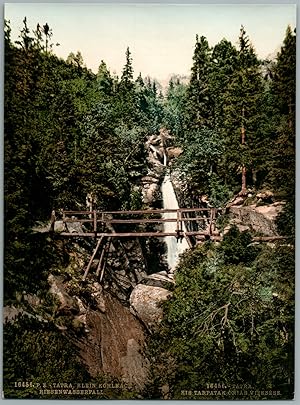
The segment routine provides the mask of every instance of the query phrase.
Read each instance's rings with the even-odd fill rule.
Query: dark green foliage
[[[113,92],[113,80],[107,67],[106,63],[102,60],[100,65],[98,69],[97,78],[98,84],[98,88],[103,94],[104,98],[106,96],[111,96]]]
[[[133,86],[133,74],[132,59],[129,47],[127,47],[126,54],[126,63],[123,69],[123,72],[121,77],[121,81],[120,85],[124,91],[130,91],[130,90]]]
[[[35,257],[33,239],[30,235],[30,229],[36,220],[49,220],[52,209],[84,209],[86,194],[94,191],[99,208],[124,208],[139,207],[139,192],[136,186],[146,170],[144,140],[148,125],[147,111],[136,109],[137,94],[132,77],[132,67],[129,49],[126,54],[126,64],[119,90],[102,60],[97,77],[85,68],[80,52],[70,55],[66,63],[51,53],[51,28],[38,26],[32,37],[25,18],[24,25],[17,47],[10,42],[10,30],[7,24],[5,42],[5,215],[6,258],[5,262],[6,294],[14,297],[14,288],[23,284],[24,288],[34,288],[32,281],[26,280],[31,256]],[[44,254],[49,245],[40,245],[41,261],[49,263],[41,269],[41,280],[43,280],[43,271],[49,269],[51,260],[47,261]]]
[[[20,316],[14,322],[5,324],[3,336],[3,343],[5,348],[4,355],[4,372],[5,378],[4,382],[5,398],[41,398],[39,391],[43,386],[49,388],[51,383],[63,382],[67,383],[82,382],[87,382],[90,378],[84,367],[79,362],[76,351],[70,341],[70,337],[63,335],[52,322],[40,321],[32,317],[24,316]],[[36,387],[21,387],[19,390],[14,386],[17,381],[24,382],[32,382]],[[43,398],[51,399],[58,396],[53,395],[43,396]],[[60,397],[70,399],[71,397],[67,395]]]
[[[229,186],[223,183],[221,178],[219,177],[214,173],[212,173],[209,178],[209,200],[212,206],[217,208],[225,206],[232,196],[233,194],[230,190]]]
[[[195,193],[201,194],[210,192],[210,186],[213,186],[210,177],[217,166],[224,150],[224,145],[218,134],[212,130],[206,129],[194,130],[187,133],[186,137],[182,143],[183,147],[183,152],[176,162],[176,168],[179,169],[180,175],[193,190],[189,190],[189,194]]]
[[[248,255],[247,259],[241,258],[252,248],[246,245],[248,237],[233,230],[217,249],[212,245],[204,245],[184,255],[177,270],[175,290],[173,296],[164,306],[165,316],[159,331],[151,343],[151,355],[154,360],[154,382],[157,388],[169,383],[171,391],[171,399],[183,399],[185,390],[191,391],[187,399],[200,399],[193,391],[206,390],[209,383],[220,383],[226,387],[224,396],[221,391],[217,396],[208,394],[205,399],[263,399],[255,390],[279,390],[281,395],[276,399],[293,399],[293,363],[294,271],[293,248],[285,247],[270,248],[265,246],[260,253],[256,252]],[[247,395],[232,393],[234,384],[248,384]],[[266,395],[264,399],[277,398]]]
[[[277,189],[289,200],[294,198],[295,180],[295,120],[296,64],[296,34],[288,27],[282,48],[277,57],[277,62],[271,69],[272,80],[270,87],[270,91],[272,95],[271,104],[275,114],[277,114],[276,125],[273,129],[273,151],[272,155],[273,163],[270,169],[269,180],[273,187]]]
[[[228,89],[235,73],[238,67],[238,51],[230,42],[223,38],[212,50],[211,61],[210,84],[210,90],[212,94],[213,107],[213,125],[220,129],[225,129],[224,127],[227,117],[225,111],[229,101],[228,98]]]
[[[288,201],[284,209],[278,216],[276,220],[277,228],[280,234],[289,237],[293,244],[295,243],[295,201],[293,198],[292,200]]]
[[[252,243],[250,233],[241,233],[233,226],[219,246],[207,243],[184,255],[177,271],[174,295],[165,305],[165,318],[159,331],[151,340],[154,384],[149,389],[148,397],[161,397],[160,387],[166,382],[171,386],[171,398],[182,398],[180,390],[206,389],[207,382],[247,383],[258,389],[275,389],[281,391],[281,399],[290,399],[293,395],[294,249],[295,220],[294,186],[295,150],[295,34],[288,28],[282,49],[273,63],[259,61],[243,27],[240,33],[238,50],[225,39],[211,49],[205,37],[196,38],[190,82],[186,86],[177,78],[171,79],[165,100],[158,82],[149,78],[133,78],[133,63],[129,47],[121,79],[112,75],[103,60],[96,76],[86,68],[80,52],[70,54],[66,62],[52,55],[51,30],[47,23],[30,32],[25,18],[17,44],[11,44],[9,23],[5,32],[5,126],[4,130],[5,158],[4,166],[5,180],[5,303],[15,304],[22,290],[43,297],[45,314],[54,304],[47,297],[49,271],[57,272],[68,264],[65,246],[58,247],[57,243],[43,234],[34,234],[31,230],[36,221],[48,221],[52,209],[85,209],[86,193],[94,193],[98,209],[142,209],[140,179],[147,173],[145,139],[165,125],[175,137],[175,144],[184,150],[174,166],[186,184],[184,202],[198,205],[201,194],[207,194],[211,206],[222,207],[240,188],[242,166],[247,169],[247,182],[255,191],[262,187],[273,190],[276,198],[283,198],[288,202],[277,220],[278,232],[290,238],[288,245],[258,247]],[[42,322],[32,317],[4,325],[4,372],[6,397],[36,398],[31,388],[16,393],[11,382],[25,380],[38,383],[56,381],[88,381],[89,377],[80,364],[68,337],[62,334],[52,321]],[[164,247],[155,239],[141,242],[150,273],[163,268]],[[137,399],[136,393],[106,391],[105,398]],[[255,394],[248,394],[247,399],[263,399]],[[242,127],[245,131],[245,144],[241,144]],[[100,376],[95,380],[102,382],[106,377]],[[238,398],[230,394],[225,399]]]
[[[199,38],[197,34],[193,60],[193,65],[191,69],[191,76],[189,85],[187,89],[185,126],[187,129],[207,127],[210,125],[211,117],[210,102],[211,104],[211,95],[209,89],[210,57],[210,53],[211,51],[207,40],[203,35]]]
[[[51,269],[56,266],[65,264],[64,259],[51,239],[46,234],[23,233],[21,238],[18,233],[8,232],[5,234],[10,238],[6,240],[4,262],[4,278],[5,282],[4,295],[5,304],[16,299],[16,293],[24,291],[31,293],[40,295],[48,290],[48,285],[47,278]]]
[[[238,49],[225,39],[211,49],[206,38],[197,36],[189,85],[185,86],[175,79],[170,81],[165,104],[165,116],[167,126],[176,137],[176,143],[183,148],[183,153],[178,162],[182,177],[187,186],[188,192],[183,198],[187,202],[197,203],[201,194],[206,193],[214,206],[221,206],[233,194],[238,193],[241,189],[242,171],[244,167],[246,186],[254,193],[262,189],[271,189],[278,199],[282,198],[290,201],[294,200],[295,178],[295,52],[296,36],[289,26],[282,47],[275,61],[260,61],[257,56],[244,27],[241,26]],[[211,138],[217,141],[210,143]]]
[[[223,254],[224,262],[226,264],[236,264],[236,265],[240,263],[249,264],[255,259],[259,252],[259,247],[252,244],[252,235],[248,232],[244,232],[240,233],[237,227],[233,226],[224,236],[220,249]]]
[[[157,87],[160,85],[154,80],[153,82],[148,76],[144,81],[142,78],[140,73],[135,83],[136,100],[141,114],[143,123],[147,129],[147,133],[158,133],[161,126],[164,118],[163,104],[162,98],[158,94]]]
[[[184,124],[184,112],[186,97],[187,90],[187,86],[181,83],[179,78],[174,77],[170,80],[164,105],[164,123],[171,133],[175,135],[179,139],[183,136]]]

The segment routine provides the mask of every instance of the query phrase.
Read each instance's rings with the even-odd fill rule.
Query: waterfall
[[[167,260],[170,270],[173,272],[179,260],[179,255],[189,248],[186,238],[177,241],[176,237],[172,236],[166,236],[165,241],[167,245]],[[179,208],[177,200],[173,186],[170,177],[170,175],[166,174],[161,188],[162,193],[163,205],[163,209],[177,209]],[[164,222],[164,232],[175,232],[176,228],[176,222]],[[162,215],[163,219],[167,219],[176,218],[176,213],[163,213]],[[184,232],[186,232],[186,228],[183,222],[182,224],[182,228]],[[166,167],[166,156],[164,153],[164,164]]]
[[[163,159],[163,164],[166,168],[167,164],[167,157],[166,153],[164,153],[163,157],[164,161]]]

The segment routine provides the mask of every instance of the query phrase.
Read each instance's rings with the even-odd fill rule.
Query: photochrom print
[[[5,94],[4,103],[5,235],[3,323],[3,397],[10,399],[62,399],[285,400],[294,398],[295,158],[296,8],[293,4],[176,5],[152,4],[6,3],[5,8]]]

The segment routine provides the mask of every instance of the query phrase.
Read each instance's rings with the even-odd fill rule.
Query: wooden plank
[[[105,245],[102,250],[101,254],[97,268],[96,273],[97,278],[99,275],[102,264],[103,258],[104,258],[105,250],[105,246],[107,245]]]
[[[213,210],[211,210],[210,213],[209,228],[209,235],[212,235],[213,227]]]
[[[199,217],[197,218],[171,218],[165,219],[161,218],[155,219],[127,219],[121,220],[123,219],[116,219],[106,220],[102,221],[105,223],[120,224],[130,224],[155,223],[172,222],[176,222],[180,221],[181,222],[196,221],[204,219],[208,219],[205,217]]]
[[[153,223],[173,222],[177,222],[177,218],[173,217],[175,218],[170,218],[166,219],[162,218],[152,219],[154,218],[144,219],[97,219],[97,223],[102,223],[123,224],[132,224]],[[63,221],[66,223],[77,223],[75,222],[84,223],[93,223],[95,219],[81,219],[67,218]],[[182,223],[183,222],[196,221],[200,220],[207,219],[207,217],[194,217],[192,218],[181,218]]]
[[[181,225],[181,220],[180,222],[181,214],[179,210],[177,210],[176,228],[176,233],[180,232],[182,230]]]
[[[203,212],[212,210],[210,209],[212,208],[181,208],[177,209],[155,209],[139,210],[135,210],[115,211],[104,211],[105,214],[112,214],[110,215],[117,214],[133,214],[131,215],[140,214],[150,214],[169,213],[176,212],[177,214],[177,211],[182,212],[199,212],[203,211]],[[223,209],[215,209],[218,211],[223,211]]]
[[[89,215],[92,213],[89,211],[76,211],[64,210],[62,211],[63,215]]]
[[[106,259],[103,264],[101,273],[99,281],[100,285],[101,283],[103,278],[106,265],[107,261],[107,253],[106,255]],[[109,251],[109,250],[111,243],[111,238],[109,238],[108,241],[107,245],[106,245],[104,250],[105,250],[106,253],[110,252]]]
[[[127,233],[97,233],[96,236],[100,238],[103,237],[157,237],[174,236],[174,237],[178,236],[176,232],[172,233],[158,232],[135,232]],[[62,232],[58,234],[62,236],[75,237],[95,237],[95,233],[88,232],[84,233],[85,232],[79,233]],[[283,240],[288,239],[288,237],[280,236],[265,236],[263,237],[253,237],[252,240],[255,241],[270,241]],[[197,235],[202,236],[209,236],[209,232],[201,231],[190,231],[183,233],[183,236],[195,236]],[[211,240],[221,240],[222,238],[221,236],[211,235]]]
[[[63,221],[63,222],[68,223],[72,223],[76,222],[83,223],[93,223],[94,220],[92,219],[86,219],[70,218],[65,218]],[[100,222],[99,220],[96,222]]]
[[[210,211],[213,209],[211,208],[181,208],[177,209],[157,209],[135,210],[130,210],[108,211],[97,211],[96,210],[97,214],[118,214],[125,215],[130,214],[134,215],[139,214],[156,214],[165,213],[178,212],[176,211],[183,212],[203,212]],[[63,212],[63,216],[68,215],[89,215],[92,213],[89,211],[61,211]],[[218,212],[224,211],[224,209],[222,208],[215,208],[214,210]]]
[[[93,229],[96,235],[97,231],[97,213],[95,209],[93,212]]]
[[[154,237],[177,236],[179,235],[175,232],[171,232],[167,233],[163,232],[118,232],[114,233],[98,233],[97,232],[96,237],[110,237],[108,236],[115,237]],[[58,234],[62,236],[75,237],[95,237],[95,233],[89,232],[82,232],[74,233],[66,232],[62,232]],[[190,232],[186,232],[185,235],[189,236],[198,235],[208,235],[208,233],[204,231],[194,231]]]
[[[192,248],[193,247],[191,241],[187,236],[186,238],[186,233],[184,233],[185,238],[189,246],[189,248]]]
[[[84,282],[88,273],[92,263],[98,250],[103,239],[103,236],[100,236],[100,238],[97,243],[96,248],[95,248],[90,260],[86,269],[83,277],[83,280]]]
[[[50,232],[54,232],[56,218],[55,211],[54,209],[51,214],[50,225]]]

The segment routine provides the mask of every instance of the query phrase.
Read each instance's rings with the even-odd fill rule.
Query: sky
[[[236,5],[200,5],[134,4],[29,3],[5,3],[5,19],[10,20],[12,31],[12,39],[16,40],[21,29],[23,18],[27,17],[28,26],[32,29],[36,28],[37,23],[43,24],[47,23],[53,31],[52,42],[61,44],[53,50],[59,56],[65,59],[71,53],[82,52],[85,65],[96,73],[101,61],[105,61],[111,71],[120,76],[125,62],[125,52],[128,45],[132,54],[135,77],[141,72],[143,77],[150,76],[159,80],[165,80],[172,74],[189,75],[191,66],[196,34],[205,36],[212,47],[222,39],[225,38],[237,46],[240,27],[243,24],[259,57],[264,58],[280,49],[288,25],[296,27],[296,6],[291,4],[255,5],[244,4]]]

